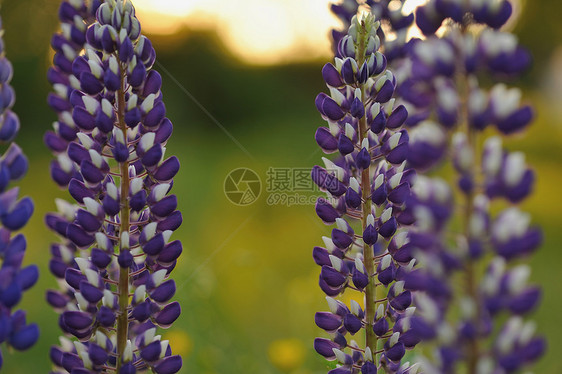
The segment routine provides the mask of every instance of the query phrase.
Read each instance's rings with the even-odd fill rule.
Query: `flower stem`
[[[373,330],[376,307],[376,285],[374,276],[376,272],[374,257],[373,246],[365,244],[363,252],[364,262],[369,280],[365,292],[365,307],[367,324],[366,325],[366,346],[370,348],[372,352],[376,352],[377,338]],[[363,207],[363,230],[365,230],[367,226],[367,218],[370,213],[371,215],[371,201],[369,197],[371,187],[370,184],[370,176],[369,169],[364,169],[361,177],[362,185],[362,193],[364,198]],[[364,118],[360,123],[362,133],[364,125],[366,127]],[[365,138],[362,135],[361,140]]]
[[[479,331],[479,315],[480,310],[476,286],[475,271],[475,265],[473,260],[469,255],[466,262],[466,292],[475,304],[476,312],[474,319],[475,326]],[[468,242],[470,238],[470,222],[474,206],[474,200],[475,194],[474,190],[472,190],[465,194],[464,229],[464,235]],[[479,357],[479,348],[478,335],[469,341],[468,368],[468,374],[476,374],[477,370],[477,365]],[[476,158],[476,134],[473,129],[470,128],[468,121],[468,117],[465,117],[466,121],[467,140],[473,154]],[[471,172],[473,180],[476,173],[476,162],[474,162],[473,170]]]
[[[369,278],[369,282],[365,290],[366,336],[366,347],[369,347],[372,353],[375,354],[377,350],[377,337],[373,330],[376,307],[376,285],[374,276],[376,271],[373,248],[371,245],[364,244],[363,251],[364,264]],[[367,226],[367,216],[371,214],[372,204],[370,195],[371,193],[371,188],[370,167],[362,170],[361,178],[362,200],[362,226],[364,231]],[[366,46],[367,32],[363,20],[358,36],[358,49],[357,47],[358,64],[360,67],[364,63]],[[363,140],[368,138],[368,128],[365,114],[359,121],[359,146],[361,147]],[[361,83],[360,87],[361,91],[361,99],[364,107],[367,107],[367,97],[365,85]]]
[[[118,291],[119,293],[119,310],[117,324],[117,372],[120,368],[123,354],[126,346],[128,334],[129,272],[129,268],[120,267]],[[120,164],[120,181],[121,185],[120,198],[120,218],[121,222],[120,227],[120,252],[124,247],[124,243],[121,242],[122,238],[122,234],[129,231],[129,161],[127,160]],[[117,114],[120,128],[123,134],[125,144],[127,144],[127,128],[124,120],[125,112],[125,90],[126,68],[121,65],[121,86],[117,93],[118,101]],[[125,248],[128,248],[129,243],[125,243]]]
[[[474,323],[476,323],[476,327],[479,331],[478,324],[479,320],[478,316],[479,312],[478,299],[476,287],[475,272],[475,268],[473,260],[469,258],[466,263],[466,291],[476,305],[476,314],[474,317]],[[478,336],[470,340],[469,343],[468,366],[468,374],[476,374],[476,372],[479,355]],[[473,208],[474,198],[474,192],[471,192],[465,195],[465,210],[464,214],[465,226],[465,237],[469,239],[469,228],[471,216]],[[474,144],[470,142],[472,148],[474,149]]]
[[[464,128],[468,145],[473,156],[472,170],[470,172],[472,181],[476,182],[475,178],[477,173],[477,134],[470,125],[468,108],[469,88],[469,79],[468,74],[464,68],[464,57],[460,59],[459,68],[460,73],[459,86],[462,94],[461,111],[462,120],[461,124]],[[479,330],[479,318],[480,310],[476,284],[475,265],[473,260],[468,254],[465,266],[466,283],[465,285],[467,294],[471,298],[475,305],[476,311],[473,321],[477,330]],[[469,192],[463,193],[464,201],[463,234],[467,241],[470,239],[470,222],[474,207],[475,192],[474,187]],[[474,338],[469,340],[467,366],[467,374],[476,374],[480,348],[479,348],[478,335]],[[461,32],[465,35],[468,31],[469,24],[466,20],[461,27]]]

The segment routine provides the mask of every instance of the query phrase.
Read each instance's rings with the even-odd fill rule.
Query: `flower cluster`
[[[497,29],[506,22],[511,13],[505,13],[505,9],[511,9],[509,1],[501,1],[479,1],[477,5],[466,7],[464,2],[454,1],[432,1],[416,10],[416,23],[426,35],[426,40],[414,40],[409,49],[409,57],[412,61],[408,79],[400,88],[400,96],[410,104],[408,108],[411,113],[415,113],[415,122],[409,121],[410,125],[415,125],[432,117],[446,129],[451,129],[462,122],[464,113],[460,112],[462,99],[466,99],[466,115],[471,126],[476,130],[482,130],[493,123],[502,134],[511,134],[524,128],[532,120],[532,112],[529,106],[520,106],[520,91],[510,89],[499,83],[487,94],[480,86],[477,78],[480,73],[489,75],[494,79],[513,76],[521,72],[529,65],[530,57],[526,51],[518,45],[516,37],[509,33]],[[421,130],[419,143],[428,143],[431,148],[441,148],[445,146],[444,142],[430,141],[426,135],[435,131]],[[440,38],[433,33],[441,24],[445,18],[449,20],[446,27],[446,33]],[[418,157],[417,153],[412,153],[411,158],[420,158],[429,164],[438,157]],[[479,31],[475,33],[470,32],[471,25],[478,25]],[[459,74],[467,77],[466,81],[459,83],[457,78]],[[427,17],[434,22],[429,28]]]
[[[474,2],[433,0],[416,9],[416,23],[427,38],[412,43],[409,57],[412,62],[409,77],[398,89],[413,116],[408,164],[420,171],[428,170],[444,162],[451,163],[457,178],[452,184],[436,178],[417,177],[408,205],[416,222],[416,229],[408,232],[408,241],[419,266],[405,276],[405,286],[415,290],[416,313],[410,320],[411,328],[419,338],[436,343],[434,357],[424,361],[424,370],[433,373],[457,372],[462,366],[469,373],[508,373],[517,371],[536,360],[545,348],[543,340],[535,336],[533,322],[526,322],[522,317],[536,306],[540,297],[540,289],[527,283],[530,271],[528,266],[512,262],[532,253],[541,243],[541,232],[530,224],[530,217],[515,206],[531,193],[535,173],[526,165],[523,153],[504,150],[500,135],[485,138],[483,130],[493,126],[503,136],[525,129],[533,117],[531,107],[521,104],[521,92],[498,82],[488,89],[479,82],[486,75],[495,80],[520,73],[530,62],[527,52],[519,46],[514,35],[498,30],[509,19],[512,9],[508,1],[480,1]],[[509,207],[493,215],[491,207],[499,199],[507,200]],[[434,33],[445,23],[440,38]],[[463,285],[462,289],[452,288],[458,283]]]
[[[62,34],[54,38],[53,46],[60,47],[64,57],[55,58],[51,75],[57,97],[51,95],[50,103],[60,115],[54,132],[46,136],[46,142],[57,158],[52,167],[53,179],[61,186],[66,186],[76,205],[59,200],[57,204],[59,212],[46,216],[47,225],[61,237],[62,242],[53,245],[50,269],[59,280],[63,290],[48,290],[47,300],[60,314],[59,325],[66,334],[79,340],[63,338],[61,346],[51,348],[51,358],[58,372],[98,372],[102,370],[128,374],[149,370],[161,374],[174,373],[180,370],[182,363],[181,357],[173,354],[167,341],[156,333],[158,327],[167,328],[180,316],[180,305],[170,301],[176,290],[175,282],[169,277],[183,248],[179,241],[170,241],[172,233],[181,225],[182,217],[177,208],[177,196],[169,194],[180,165],[176,157],[165,158],[166,143],[172,132],[172,123],[167,119],[161,91],[162,77],[154,70],[155,52],[149,40],[141,32],[132,2],[109,0],[103,3],[76,1],[64,2],[61,8]],[[89,18],[95,11],[95,21]]]
[[[79,89],[80,85],[72,70],[74,59],[84,50],[86,43],[86,31],[89,25],[95,21],[95,14],[102,1],[97,0],[89,2],[85,0],[70,1],[66,0],[62,2],[59,8],[59,17],[61,24],[61,30],[52,37],[51,45],[55,52],[53,59],[53,65],[49,68],[47,76],[49,81],[53,86],[53,92],[48,95],[48,104],[58,115],[58,119],[53,125],[53,130],[45,133],[44,142],[56,157],[51,163],[50,169],[52,179],[60,186],[66,188],[78,169],[78,165],[67,156],[67,150],[70,143],[77,141],[77,135],[79,131],[72,117],[72,105],[70,101],[70,95],[74,89]]]
[[[381,44],[381,50],[388,62],[388,66],[392,69],[395,77],[395,98],[397,104],[404,104],[409,111],[405,125],[415,124],[419,122],[420,111],[410,110],[409,103],[403,100],[401,94],[401,84],[409,81],[412,62],[410,58],[410,49],[417,39],[408,40],[408,33],[414,21],[414,13],[405,11],[405,0],[344,0],[340,3],[331,5],[331,11],[343,22],[346,32],[352,18],[359,10],[369,12],[374,15],[376,20],[380,20],[381,26],[377,31]],[[335,29],[332,32],[333,48],[337,57],[341,57],[338,51],[338,43],[346,33]],[[408,167],[413,167],[409,163]]]
[[[377,20],[382,22],[381,26],[376,33],[380,38],[385,57],[390,61],[394,60],[405,55],[406,51],[408,29],[414,23],[414,14],[405,12],[403,8],[405,0],[394,1],[395,8],[388,7],[392,0],[367,0],[363,1],[355,0],[343,0],[340,4],[331,4],[331,10],[342,22],[344,26],[343,31],[332,29],[333,48],[337,57],[340,57],[337,46],[342,38],[347,34],[347,30],[351,24],[351,20],[362,6],[373,14]],[[387,37],[387,35],[393,34],[393,38]]]
[[[406,349],[412,348],[419,341],[411,331],[409,321],[414,309],[410,307],[412,296],[403,279],[412,269],[415,262],[410,255],[402,228],[411,224],[413,218],[404,203],[409,198],[413,172],[404,168],[408,147],[408,133],[401,128],[408,114],[404,106],[396,105],[393,97],[396,81],[392,73],[386,69],[386,59],[378,50],[381,43],[377,34],[380,24],[370,13],[361,18],[353,17],[348,33],[339,42],[335,64],[326,64],[321,72],[331,94],[321,93],[316,97],[316,106],[329,127],[320,127],[316,133],[316,141],[325,153],[340,153],[333,161],[324,157],[325,167],[315,166],[312,171],[312,180],[327,194],[327,198],[319,198],[316,204],[317,215],[328,225],[335,224],[330,237],[324,237],[324,247],[315,247],[313,251],[314,260],[321,268],[319,285],[326,294],[330,311],[316,313],[316,324],[330,334],[330,339],[317,338],[314,344],[316,351],[329,360],[338,360],[339,366],[329,372],[334,374],[357,373],[371,374],[382,368],[391,373],[415,372],[415,367],[400,364]],[[364,301],[364,306],[353,300],[349,305],[338,299],[344,292],[353,293]],[[348,341],[350,335],[362,336],[362,329],[365,335],[365,342]]]
[[[21,149],[13,141],[20,129],[20,123],[16,114],[11,110],[15,101],[14,90],[10,84],[13,73],[12,65],[5,56],[4,45],[1,36],[3,32],[0,19],[0,144],[9,144],[8,148],[0,159],[0,257],[1,261],[0,270],[0,343],[4,342],[11,347],[18,350],[26,350],[36,343],[39,335],[39,330],[37,324],[27,324],[26,319],[26,313],[22,310],[13,310],[21,299],[23,292],[30,288],[36,283],[39,274],[37,266],[31,265],[21,268],[27,244],[23,234],[11,235],[15,232],[23,228],[31,217],[34,209],[33,203],[29,197],[19,198],[19,187],[10,188],[10,182],[20,180],[28,170],[28,162]],[[0,351],[0,368],[4,359]]]

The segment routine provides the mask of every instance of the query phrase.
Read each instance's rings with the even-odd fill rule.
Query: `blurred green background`
[[[184,224],[173,236],[183,241],[184,252],[174,274],[178,287],[176,298],[182,303],[183,313],[172,329],[163,333],[171,340],[174,351],[184,356],[184,373],[214,374],[245,373],[278,373],[309,374],[325,372],[326,363],[312,350],[312,339],[321,333],[313,323],[315,311],[326,309],[323,293],[317,286],[318,267],[312,261],[311,250],[329,230],[318,221],[311,204],[293,206],[269,205],[265,190],[253,205],[242,207],[229,203],[223,191],[223,181],[232,168],[247,167],[256,170],[265,185],[267,168],[309,168],[321,160],[313,135],[322,122],[313,104],[314,96],[324,88],[320,73],[323,60],[278,65],[252,66],[238,60],[228,51],[214,31],[194,31],[187,26],[174,35],[152,37],[164,80],[163,89],[169,117],[175,125],[175,132],[169,143],[167,153],[179,156],[182,166],[174,186],[184,218]],[[29,311],[27,319],[40,323],[42,336],[31,352],[6,354],[4,373],[46,373],[50,367],[48,348],[58,340],[57,316],[44,301],[45,289],[57,286],[48,270],[49,242],[55,238],[43,225],[44,213],[54,209],[54,197],[67,197],[50,179],[48,167],[51,156],[42,143],[43,135],[55,118],[45,103],[50,88],[44,76],[52,58],[48,47],[51,34],[57,30],[57,0],[4,0],[2,4],[6,51],[15,68],[13,83],[17,94],[16,110],[23,126],[17,140],[30,159],[30,171],[21,184],[24,193],[33,196],[37,210],[25,230],[29,243],[25,263],[38,263],[41,270],[40,283],[24,295],[21,306]],[[562,373],[562,325],[559,321],[562,310],[561,286],[562,196],[562,159],[561,64],[557,67],[555,50],[562,41],[562,27],[555,17],[562,12],[562,4],[556,0],[527,1],[516,32],[535,56],[534,67],[523,79],[524,95],[537,106],[537,120],[524,137],[518,136],[507,143],[510,148],[523,150],[539,175],[535,194],[523,205],[545,231],[545,244],[531,260],[534,281],[544,286],[544,299],[535,316],[540,332],[548,337],[549,351],[536,367],[536,373]],[[243,151],[219,126],[223,127],[248,151]]]

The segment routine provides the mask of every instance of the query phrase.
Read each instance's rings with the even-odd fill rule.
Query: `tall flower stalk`
[[[516,37],[499,29],[510,17],[512,8],[508,1],[448,1],[432,0],[416,10],[416,22],[427,38],[414,42],[410,49],[411,69],[408,80],[400,88],[400,95],[411,104],[407,107],[416,119],[411,134],[409,164],[423,172],[443,163],[452,164],[456,174],[454,181],[418,176],[409,205],[416,220],[416,229],[409,232],[409,242],[420,265],[405,277],[405,285],[415,290],[416,315],[409,322],[414,333],[423,340],[435,342],[433,357],[422,360],[425,371],[433,373],[515,373],[539,358],[544,349],[544,341],[536,335],[533,321],[525,321],[524,316],[536,306],[540,297],[540,289],[527,283],[531,269],[521,261],[541,243],[541,232],[530,225],[530,217],[516,206],[531,193],[535,173],[526,165],[523,153],[506,151],[502,146],[501,136],[520,131],[528,125],[533,117],[531,107],[520,104],[521,92],[498,82],[487,89],[481,81],[498,80],[518,74],[529,64],[529,56],[517,43]],[[504,200],[498,214],[491,214],[494,201]],[[483,130],[493,126],[498,134],[490,137]],[[445,22],[441,38],[434,34]]]
[[[19,188],[11,186],[11,182],[19,181],[26,173],[28,168],[28,161],[21,149],[13,141],[20,129],[20,123],[16,114],[11,110],[15,102],[15,92],[10,84],[14,70],[10,62],[6,57],[4,49],[2,22],[0,19],[0,144],[9,145],[0,159],[0,262],[0,343],[6,342],[6,345],[17,350],[25,350],[34,345],[38,338],[39,332],[38,326],[33,323],[29,325],[26,321],[26,312],[22,310],[14,310],[22,297],[22,293],[30,288],[36,283],[39,273],[36,265],[22,266],[27,244],[23,234],[14,234],[26,225],[34,210],[33,202],[29,197],[19,198]],[[0,350],[0,369],[4,361]]]
[[[183,364],[180,356],[173,355],[168,342],[156,334],[157,328],[168,328],[180,315],[180,305],[170,301],[176,291],[175,282],[168,277],[182,251],[180,241],[170,241],[172,233],[181,225],[182,217],[177,208],[177,196],[169,194],[180,165],[176,157],[165,158],[165,145],[172,132],[172,124],[165,116],[166,111],[162,99],[160,74],[151,69],[155,59],[155,53],[149,40],[141,34],[140,25],[131,2],[110,0],[102,4],[73,1],[61,5],[62,37],[54,39],[71,47],[61,48],[66,59],[55,59],[51,77],[55,77],[59,118],[54,132],[46,136],[46,143],[58,157],[52,166],[53,177],[60,186],[66,186],[77,205],[58,200],[59,213],[49,214],[46,219],[48,226],[60,235],[63,241],[52,246],[51,270],[61,281],[62,291],[48,291],[47,301],[60,312],[59,325],[65,333],[78,339],[73,342],[64,338],[60,347],[52,347],[51,359],[60,372],[107,372],[132,373],[150,370],[161,374],[178,372]],[[70,20],[86,38],[73,38],[64,24]],[[65,60],[75,55],[69,70]],[[96,16],[94,21],[90,16],[94,11]]]
[[[312,171],[312,179],[328,196],[317,201],[316,213],[327,224],[337,224],[329,237],[324,237],[325,247],[315,247],[313,253],[314,260],[321,268],[319,285],[326,294],[330,312],[317,312],[315,318],[316,324],[330,334],[330,339],[317,338],[314,343],[316,351],[329,360],[337,360],[339,365],[329,373],[376,373],[378,369],[391,373],[417,370],[400,364],[406,349],[414,347],[418,339],[410,332],[408,319],[412,314],[410,290],[405,289],[402,277],[411,270],[415,262],[404,250],[405,241],[402,226],[411,224],[411,216],[407,214],[404,203],[410,193],[411,171],[404,170],[404,162],[407,156],[408,138],[406,131],[400,129],[407,117],[407,110],[392,99],[396,81],[392,73],[386,69],[386,58],[379,52],[380,40],[377,34],[380,24],[371,13],[358,18],[353,16],[348,32],[338,43],[338,53],[334,64],[326,64],[321,71],[331,95],[320,93],[316,99],[316,106],[329,127],[320,127],[316,133],[316,141],[325,153],[340,153],[334,161],[324,158],[325,168],[316,165]],[[347,306],[339,297],[346,292],[353,292],[364,300],[364,306],[353,300]],[[360,342],[346,340],[356,334]]]

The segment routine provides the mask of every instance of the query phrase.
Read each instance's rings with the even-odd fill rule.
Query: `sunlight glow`
[[[214,30],[232,53],[238,58],[247,63],[259,65],[264,65],[295,61],[303,61],[321,57],[326,59],[330,54],[330,45],[329,30],[340,23],[329,11],[330,0],[244,0],[244,5],[230,0],[135,0],[135,6],[144,29],[149,33],[169,35],[177,32],[183,28],[194,30]],[[407,0],[404,6],[404,11],[411,11],[428,0]],[[409,36],[420,36],[419,30],[413,28]]]
[[[408,0],[404,3],[403,10],[406,14],[407,13],[414,11],[415,8],[428,2],[426,1],[428,0]]]
[[[188,26],[197,29],[206,29],[216,27],[217,14],[220,13],[219,6],[222,0],[134,0],[135,8],[143,26],[148,32],[156,34],[173,34],[183,27]]]
[[[416,8],[421,5],[424,5],[429,0],[406,0],[403,7],[403,12],[406,13],[414,12],[415,8]],[[408,33],[408,38],[424,38],[423,33],[416,27],[411,27]]]
[[[166,0],[162,1],[146,0],[135,0],[134,4],[136,8],[148,8],[159,13],[171,15],[175,15],[179,17],[185,16],[194,10],[200,8],[204,3],[205,5],[205,0]]]
[[[277,2],[267,2],[260,0],[246,0],[243,8],[230,1],[226,6],[225,13],[236,19],[235,23],[225,18],[223,26],[217,30],[223,41],[239,56],[248,58],[250,62],[256,62],[267,61],[277,54],[288,52],[295,43],[298,36],[295,29],[291,27],[291,19],[288,8]]]

